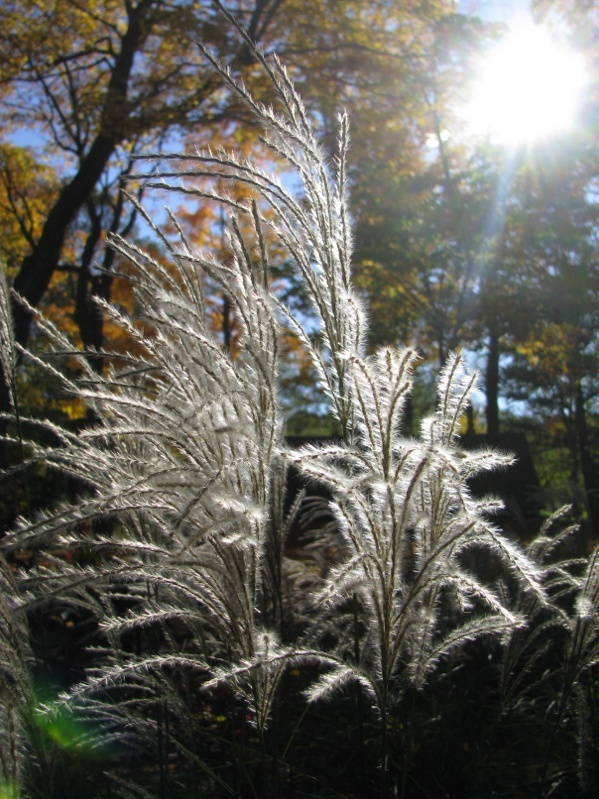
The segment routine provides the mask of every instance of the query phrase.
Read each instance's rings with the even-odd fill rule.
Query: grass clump
[[[41,460],[69,475],[80,488],[77,499],[20,522],[3,543],[8,554],[25,548],[43,554],[10,593],[21,609],[52,599],[67,605],[78,620],[93,620],[93,645],[83,678],[46,702],[41,715],[50,720],[70,714],[79,726],[78,740],[102,753],[94,764],[107,778],[97,796],[333,796],[320,755],[312,750],[303,730],[324,728],[339,744],[329,759],[354,759],[352,767],[333,769],[347,796],[356,778],[362,792],[375,786],[381,796],[440,795],[439,783],[452,779],[450,763],[421,785],[419,745],[440,746],[428,729],[463,671],[500,649],[528,674],[542,658],[521,647],[527,624],[544,624],[560,603],[551,588],[565,579],[577,598],[572,606],[555,610],[564,631],[564,667],[555,722],[557,736],[582,680],[596,662],[596,556],[579,575],[569,562],[555,570],[511,542],[491,520],[497,501],[473,496],[468,483],[477,473],[505,466],[510,459],[491,450],[463,451],[458,442],[459,425],[476,381],[458,354],[452,355],[438,378],[438,405],[415,439],[402,433],[416,353],[388,346],[369,355],[366,350],[367,313],[351,283],[352,237],[346,186],[347,118],[341,117],[336,161],[325,157],[298,94],[278,60],[254,53],[276,90],[278,110],[258,104],[225,68],[213,62],[224,84],[250,106],[272,153],[294,171],[302,190],[295,194],[270,173],[228,151],[146,157],[155,163],[146,187],[214,200],[228,212],[227,261],[195,251],[172,216],[179,240],[173,244],[140,205],[139,210],[160,241],[164,258],[115,236],[110,243],[129,265],[139,318],[131,320],[109,304],[103,310],[129,333],[135,346],[100,376],[54,327],[38,315],[38,324],[53,344],[53,358],[29,355],[89,407],[90,424],[77,434],[46,422],[53,444],[26,443],[26,461]],[[283,416],[278,396],[279,343],[283,330],[295,332],[309,355],[341,432],[337,441],[291,449],[282,437]],[[284,542],[300,507],[285,505],[284,474],[289,464],[326,490],[338,555],[331,568],[311,577],[298,605]],[[271,283],[270,261],[283,251],[294,264],[318,323],[318,336],[279,298]],[[203,287],[206,276],[220,286],[236,316],[239,334],[234,347],[225,347],[212,329]],[[521,687],[508,684],[516,670],[504,662],[504,684],[497,673],[493,730],[481,723],[481,742],[490,741]],[[5,786],[20,784],[26,733],[1,738]],[[80,376],[76,382],[54,364],[61,353],[78,360]],[[548,760],[531,779],[548,787],[554,743],[548,744]],[[492,581],[478,565],[481,551],[494,563]],[[226,190],[227,183],[246,185],[245,200]],[[4,659],[14,678],[25,670],[11,656]],[[317,701],[326,697],[337,704],[329,714]],[[76,787],[62,785],[62,796],[76,796]],[[2,641],[13,640],[7,625]]]

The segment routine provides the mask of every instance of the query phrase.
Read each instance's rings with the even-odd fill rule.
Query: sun
[[[472,133],[486,135],[494,142],[511,145],[534,141],[568,129],[574,123],[585,81],[583,57],[558,45],[545,30],[530,23],[522,23],[513,29],[485,58],[475,82],[475,89],[464,113],[467,127]]]

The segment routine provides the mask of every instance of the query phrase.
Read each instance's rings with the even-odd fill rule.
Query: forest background
[[[235,0],[226,6],[262,49],[279,54],[308,105],[324,142],[334,152],[338,113],[347,108],[351,121],[350,182],[356,241],[355,282],[371,309],[371,346],[401,343],[417,347],[421,355],[419,386],[411,411],[415,420],[433,404],[434,376],[452,349],[463,349],[483,374],[482,392],[469,425],[493,441],[506,432],[525,433],[532,450],[544,507],[554,508],[569,500],[593,532],[599,525],[597,320],[599,311],[598,214],[599,19],[591,2],[547,0],[533,4],[532,14],[552,25],[572,48],[584,54],[590,76],[576,129],[526,146],[510,147],[464,135],[458,110],[472,88],[480,58],[505,30],[444,0],[402,3],[368,0]],[[0,8],[0,257],[11,284],[33,307],[39,307],[78,343],[89,349],[125,350],[131,344],[104,320],[94,301],[99,297],[133,310],[119,255],[103,246],[108,231],[147,245],[147,231],[121,193],[123,186],[142,195],[140,153],[236,145],[256,156],[262,146],[248,113],[224,86],[195,44],[200,41],[233,67],[258,99],[268,100],[271,89],[235,31],[227,28],[208,0],[92,0],[16,0]],[[287,433],[308,436],[335,432],[322,397],[316,393],[307,358],[291,335],[280,389],[287,405]],[[85,423],[85,408],[59,396],[56,388],[29,366],[20,373],[19,398],[28,415],[53,413],[76,426]],[[194,244],[222,250],[224,221],[211,205],[196,200],[183,202],[177,214]],[[5,482],[0,503],[3,528],[30,503],[41,504],[62,488],[51,480],[28,481],[34,496],[28,497],[18,475]],[[227,347],[235,347],[236,325],[230,305],[209,285],[214,323]],[[16,341],[33,349],[41,345],[27,309],[14,306]],[[302,299],[288,264],[277,264],[280,290],[301,308]],[[90,356],[98,372],[104,360]],[[15,454],[3,449],[5,464]]]

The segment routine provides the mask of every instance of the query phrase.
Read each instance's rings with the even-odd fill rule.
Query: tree
[[[374,312],[372,326],[373,344],[400,341],[417,345],[424,358],[442,365],[450,350],[478,343],[483,338],[474,303],[489,257],[491,232],[489,226],[497,192],[497,171],[471,146],[460,141],[460,122],[456,112],[472,78],[472,60],[496,32],[496,27],[457,13],[447,13],[437,19],[421,42],[419,57],[427,67],[404,78],[411,96],[407,122],[397,107],[388,109],[388,124],[378,124],[369,140],[356,143],[365,149],[353,175],[359,286],[368,296]],[[390,155],[394,130],[404,130],[400,151],[403,161]]]
[[[39,238],[46,213],[56,196],[58,189],[57,176],[51,167],[38,163],[27,149],[0,142],[0,222],[2,229],[1,254],[9,273],[14,273],[27,253],[35,246]]]
[[[199,131],[204,144],[223,125],[230,127],[247,122],[247,114],[209,69],[195,42],[201,41],[241,72],[258,97],[265,90],[252,67],[252,57],[235,30],[219,13],[215,2],[184,0],[98,0],[84,7],[74,0],[28,0],[24,3],[8,2],[0,11],[0,43],[6,55],[0,73],[0,114],[5,130],[35,129],[60,168],[62,188],[47,213],[40,235],[25,254],[13,286],[33,307],[39,304],[60,264],[78,275],[75,316],[84,344],[97,349],[102,342],[102,321],[93,298],[110,296],[112,255],[101,252],[106,231],[122,233],[132,229],[134,217],[123,217],[119,191],[140,150],[166,148],[188,131]],[[366,142],[375,130],[389,130],[371,155],[404,163],[413,160],[420,143],[409,120],[418,118],[421,101],[411,88],[425,77],[432,30],[451,14],[451,7],[443,0],[421,7],[400,8],[395,4],[371,4],[351,0],[301,3],[296,0],[234,0],[226,8],[251,38],[281,52],[321,122],[324,136],[334,128],[336,112],[348,105],[352,114],[356,140]],[[16,340],[24,344],[29,334],[30,314],[23,306],[14,306]],[[65,243],[75,228],[81,232],[70,256],[65,262]],[[301,25],[289,25],[291,19],[301,19]],[[335,148],[330,133],[327,146]],[[97,259],[104,269],[93,269]]]
[[[82,252],[84,271],[103,231],[98,201],[110,199],[113,209],[108,227],[120,229],[119,200],[105,187],[118,185],[113,176],[127,167],[129,158],[138,148],[174,132],[177,126],[213,122],[229,112],[218,89],[221,82],[209,71],[193,41],[197,38],[244,63],[243,47],[231,45],[211,3],[175,2],[164,0],[114,0],[83,5],[71,0],[51,2],[28,0],[24,3],[8,3],[0,12],[1,44],[7,56],[3,71],[3,122],[10,126],[36,126],[49,137],[52,148],[69,166],[64,185],[46,217],[41,234],[22,263],[13,286],[31,305],[38,305],[60,260],[67,232],[87,203],[91,231]],[[254,40],[261,38],[281,0],[257,0],[252,4],[238,2],[234,10]],[[29,334],[30,313],[21,306],[15,306],[14,319],[16,339],[24,344]],[[112,176],[91,200],[94,190],[107,173]]]
[[[506,226],[503,259],[520,268],[516,286],[527,309],[526,324],[510,330],[514,357],[506,376],[510,379],[508,394],[527,403],[553,433],[553,444],[567,452],[568,477],[572,483],[581,485],[587,497],[589,514],[594,530],[599,526],[599,471],[591,434],[591,420],[597,409],[599,354],[597,327],[599,319],[599,264],[597,248],[597,231],[599,227],[599,210],[589,190],[589,178],[597,174],[596,154],[586,151],[575,137],[560,148],[553,148],[550,162],[541,152],[521,170],[514,188],[515,199]]]

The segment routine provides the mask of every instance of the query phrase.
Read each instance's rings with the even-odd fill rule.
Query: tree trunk
[[[485,377],[486,407],[486,415],[487,435],[491,440],[499,436],[499,414],[498,407],[499,385],[499,336],[495,327],[496,326],[492,326],[489,331],[488,356]]]
[[[88,152],[81,160],[78,171],[62,191],[48,215],[40,237],[32,252],[26,257],[14,282],[15,291],[34,307],[39,304],[59,263],[62,249],[68,228],[90,195],[105,169],[118,144],[126,134],[128,125],[127,98],[130,78],[135,56],[150,32],[149,13],[159,0],[142,0],[129,14],[129,24],[121,42],[121,48],[114,64],[104,100],[99,130]],[[15,336],[17,342],[25,347],[29,336],[31,313],[16,302],[13,307]]]
[[[576,440],[578,455],[588,507],[589,517],[591,528],[591,534],[595,535],[599,530],[599,488],[595,466],[591,454],[583,392],[579,381],[576,386],[575,401],[575,418]]]
[[[104,272],[96,275],[92,270],[93,256],[102,234],[101,218],[96,212],[92,202],[88,204],[91,227],[80,262],[75,302],[74,319],[78,326],[82,343],[91,367],[100,375],[103,370],[103,358],[95,353],[100,351],[103,345],[103,314],[96,302],[96,298],[110,300],[110,291],[113,279],[111,275]]]
[[[110,157],[113,153],[117,143],[114,137],[99,134],[88,154],[81,163],[80,169],[68,185],[64,188],[46,220],[39,241],[31,253],[26,257],[14,282],[14,290],[31,305],[36,307],[42,298],[59,263],[64,240],[69,226],[83,205],[101,176]],[[13,307],[14,332],[16,341],[25,347],[30,333],[31,312],[16,302]]]
[[[99,130],[86,155],[81,159],[78,171],[60,193],[56,202],[49,213],[36,246],[24,260],[14,282],[14,291],[35,308],[42,298],[59,263],[68,228],[90,195],[105,169],[119,142],[126,136],[128,124],[127,99],[130,78],[135,56],[151,31],[150,11],[162,0],[140,0],[137,6],[130,10],[128,27],[121,41],[121,47],[114,64],[104,100]],[[12,306],[15,341],[23,347],[27,345],[31,324],[31,312],[14,300]],[[8,412],[10,408],[7,391],[0,389],[0,412]],[[0,436],[7,430],[7,420],[0,420]],[[6,379],[0,364],[0,385],[5,385]],[[0,447],[0,459],[4,458],[4,450]]]

